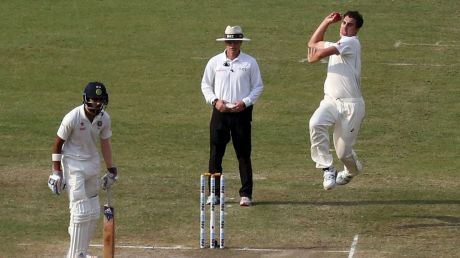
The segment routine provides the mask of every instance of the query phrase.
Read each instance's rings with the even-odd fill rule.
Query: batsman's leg
[[[89,199],[86,199],[75,202],[71,210],[71,216],[69,228],[70,244],[67,257],[69,258],[82,257],[86,257],[87,253],[87,250],[89,246],[91,230],[91,205]]]
[[[100,215],[100,210],[99,199],[97,195],[98,184],[96,176],[98,169],[91,169],[88,171],[97,171],[87,179],[87,175],[82,172],[86,170],[87,166],[93,166],[93,163],[86,163],[82,165],[78,162],[71,160],[67,160],[63,162],[66,175],[66,179],[69,195],[70,221],[69,226],[70,244],[67,256],[72,258],[81,256],[86,257],[92,233],[97,225],[97,221]],[[80,168],[81,165],[86,169],[80,170],[73,170],[70,168]]]
[[[90,227],[89,231],[88,236],[89,241],[91,241],[93,235],[98,223],[100,216],[100,206],[99,197],[97,196],[95,197],[89,199],[89,200],[91,208],[90,223]]]
[[[89,240],[91,240],[98,223],[100,216],[101,211],[101,207],[98,194],[99,190],[100,183],[99,176],[98,174],[94,174],[96,175],[92,176],[86,180],[85,187],[85,191],[87,194],[87,196],[90,196],[89,201],[91,211],[90,212],[91,216],[90,220],[91,222],[89,235],[88,236]]]

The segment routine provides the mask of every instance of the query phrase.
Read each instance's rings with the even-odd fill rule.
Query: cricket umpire
[[[114,164],[112,158],[111,135],[112,137],[111,118],[105,110],[109,100],[106,88],[101,82],[89,82],[84,90],[83,95],[83,104],[76,107],[64,116],[57,133],[52,150],[53,169],[48,181],[48,185],[53,192],[59,195],[65,187],[69,198],[70,220],[68,231],[70,238],[70,243],[67,258],[86,257],[90,241],[100,215],[100,207],[98,194],[101,181],[99,177],[100,169],[100,159],[97,145],[99,141],[103,158],[108,171],[102,179],[103,190],[109,187],[117,180],[117,169]]]
[[[254,58],[241,51],[242,41],[250,41],[244,35],[241,26],[226,26],[224,37],[215,40],[225,42],[225,51],[211,58],[206,65],[201,84],[201,89],[207,103],[213,106],[210,124],[210,148],[209,173],[223,173],[222,160],[225,153],[227,143],[232,139],[239,165],[239,171],[242,186],[239,191],[241,206],[250,206],[252,201],[253,185],[253,177],[251,159],[251,127],[253,106],[263,91],[263,84],[258,64]],[[208,202],[218,203],[219,198],[212,200],[208,197]],[[220,186],[217,179],[216,190]]]

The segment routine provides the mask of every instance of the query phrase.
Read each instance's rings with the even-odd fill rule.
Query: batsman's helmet
[[[89,82],[85,88],[83,94],[83,103],[84,103],[87,110],[97,115],[98,114],[108,105],[109,100],[106,88],[101,82]]]

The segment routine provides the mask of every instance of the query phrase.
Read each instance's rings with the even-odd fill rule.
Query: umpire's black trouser
[[[222,164],[222,160],[225,153],[227,143],[232,139],[233,144],[239,164],[240,177],[242,186],[239,191],[240,196],[252,198],[253,180],[251,158],[251,130],[252,112],[253,106],[249,106],[239,113],[221,113],[215,107],[213,110],[210,125],[210,149],[209,170],[211,173],[215,172],[219,173],[223,172]],[[218,194],[220,184],[216,177],[216,194]]]

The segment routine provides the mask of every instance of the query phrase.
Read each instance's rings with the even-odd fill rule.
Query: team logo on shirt
[[[102,125],[102,121],[98,121],[97,124],[98,127],[101,127]]]
[[[86,128],[84,122],[81,122],[80,125],[80,131],[86,130]]]

